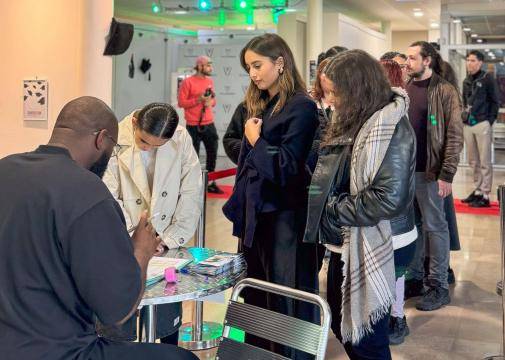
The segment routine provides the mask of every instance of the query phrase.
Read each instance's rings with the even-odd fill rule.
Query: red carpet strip
[[[477,215],[484,215],[499,216],[500,212],[499,206],[498,202],[491,202],[491,207],[485,208],[473,208],[466,204],[461,202],[462,201],[458,199],[454,199],[455,209],[457,213],[461,213]]]

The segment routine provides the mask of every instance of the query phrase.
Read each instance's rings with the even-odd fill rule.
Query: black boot
[[[209,193],[220,194],[224,194],[224,191],[218,187],[216,183],[214,182],[213,182],[208,185],[207,190]]]

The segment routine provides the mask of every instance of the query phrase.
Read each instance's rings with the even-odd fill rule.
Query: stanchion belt
[[[230,168],[232,169],[227,169],[208,173],[208,181],[213,181],[219,179],[228,177],[236,175],[237,171],[237,169],[235,168]]]

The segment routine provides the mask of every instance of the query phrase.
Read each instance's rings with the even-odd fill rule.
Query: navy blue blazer
[[[281,210],[292,210],[307,207],[307,193],[310,182],[310,173],[305,165],[319,122],[316,104],[305,93],[299,92],[292,96],[287,102],[282,110],[272,115],[273,109],[279,97],[274,97],[268,104],[262,116],[263,123],[260,137],[253,148],[244,136],[242,142],[233,194],[223,207],[223,212],[228,219],[233,222],[233,235],[242,238],[245,246],[251,247],[253,240],[257,215],[259,213]]]

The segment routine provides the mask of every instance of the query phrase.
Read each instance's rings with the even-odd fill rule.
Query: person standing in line
[[[467,53],[466,64],[468,74],[463,83],[463,104],[465,109],[463,113],[464,131],[464,136],[468,157],[469,164],[473,171],[474,189],[471,194],[461,201],[474,208],[490,207],[489,195],[492,189],[493,167],[491,159],[492,149],[492,126],[498,115],[498,111],[500,106],[497,85],[491,74],[482,70],[484,56],[479,50],[474,50]]]
[[[408,271],[414,277],[406,282],[406,292],[422,295],[416,304],[417,310],[428,311],[436,310],[449,303],[448,276],[450,236],[444,210],[444,200],[452,191],[452,182],[456,172],[463,143],[461,112],[459,95],[454,87],[440,76],[442,60],[435,48],[427,42],[421,41],[412,43],[407,52],[407,69],[411,79],[406,87],[410,98],[409,119],[416,133],[417,145],[416,170],[416,199],[420,212],[423,234],[416,242],[416,252]],[[429,271],[425,275],[424,266],[424,257],[430,257]]]
[[[404,342],[405,337],[409,335],[409,330],[406,317],[404,310],[405,298],[405,277],[408,266],[412,260],[415,252],[415,241],[418,235],[415,223],[414,208],[413,201],[406,210],[401,222],[396,221],[392,221],[393,242],[396,284],[395,282],[395,301],[391,308],[391,314],[389,324],[389,339],[390,345],[398,345]],[[402,70],[399,64],[394,60],[381,60],[380,62],[385,71],[391,87],[402,88],[406,87],[403,81]],[[402,224],[400,232],[397,228],[399,228],[398,223]]]
[[[237,165],[240,153],[241,146],[242,140],[244,133],[244,126],[247,119],[247,109],[242,101],[236,108],[229,124],[228,125],[225,135],[223,137],[223,144],[225,151],[227,155],[234,164]]]
[[[265,34],[254,38],[242,49],[240,57],[242,66],[252,79],[245,97],[247,116],[233,194],[223,208],[224,215],[233,223],[233,235],[240,238],[248,270],[248,276],[307,291],[316,292],[318,285],[316,246],[312,244],[303,244],[302,240],[306,218],[307,188],[310,182],[310,173],[305,166],[318,124],[316,105],[306,92],[306,87],[295,65],[293,54],[284,40],[276,34]],[[314,322],[318,321],[315,307],[271,295],[267,296],[262,292],[248,290],[243,300],[247,303]],[[299,352],[293,353],[286,348],[248,334],[245,341],[297,360],[306,357]]]
[[[405,85],[408,81],[409,77],[407,73],[406,65],[407,57],[405,54],[395,51],[389,51],[391,52],[387,52],[380,57],[380,61],[387,60],[392,60],[396,62],[400,66],[402,75],[402,79]]]
[[[400,88],[392,89],[378,61],[362,50],[350,50],[333,57],[325,69],[322,80],[332,89],[335,110],[332,120],[328,125],[310,187],[305,242],[323,244],[331,251],[327,281],[327,299],[332,312],[332,330],[343,345],[350,359],[391,360],[388,332],[389,313],[395,299],[394,239],[407,235],[414,227],[412,218],[408,216],[414,197],[415,155],[415,136],[407,117],[409,102],[406,92]]]
[[[196,60],[195,69],[195,74],[182,81],[178,96],[178,106],[184,109],[184,114],[186,122],[186,127],[193,140],[193,145],[198,156],[199,155],[200,143],[203,142],[206,153],[206,171],[211,172],[215,171],[217,157],[218,145],[218,136],[214,121],[213,108],[216,104],[214,85],[211,75],[213,70],[211,58],[204,56],[199,56]],[[213,180],[208,186],[207,191],[211,193],[223,194],[224,193]]]

